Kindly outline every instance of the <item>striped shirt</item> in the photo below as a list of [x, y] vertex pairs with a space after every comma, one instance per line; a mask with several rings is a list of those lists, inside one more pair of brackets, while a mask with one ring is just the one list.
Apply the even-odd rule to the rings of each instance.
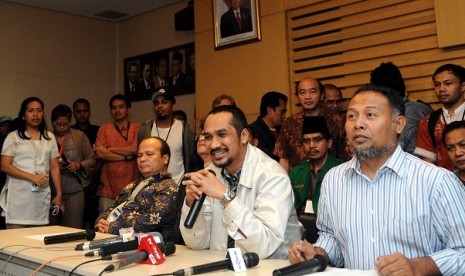
[[361, 172], [360, 165], [356, 157], [345, 163], [330, 170], [324, 178], [318, 209], [317, 227], [320, 229], [319, 238], [315, 245], [323, 248], [328, 254], [333, 265], [337, 267], [368, 270], [373, 269], [377, 257], [401, 252], [408, 258], [415, 258], [429, 256], [433, 259], [443, 275], [457, 275], [465, 270], [465, 188], [453, 173], [425, 162], [405, 152], [398, 146], [392, 156], [377, 172], [372, 181]]

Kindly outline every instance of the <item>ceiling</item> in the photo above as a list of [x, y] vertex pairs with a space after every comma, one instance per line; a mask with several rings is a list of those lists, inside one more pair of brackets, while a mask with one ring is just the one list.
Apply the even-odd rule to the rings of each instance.
[[116, 22], [140, 14], [165, 6], [184, 0], [4, 0], [8, 2], [56, 11], [77, 15]]

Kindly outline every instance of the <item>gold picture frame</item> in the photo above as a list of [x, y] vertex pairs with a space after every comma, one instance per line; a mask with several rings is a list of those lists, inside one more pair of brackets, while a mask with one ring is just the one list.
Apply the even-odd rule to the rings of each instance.
[[247, 43], [259, 41], [261, 40], [261, 36], [259, 12], [259, 5], [258, 0], [213, 0], [214, 39], [215, 43], [215, 50]]

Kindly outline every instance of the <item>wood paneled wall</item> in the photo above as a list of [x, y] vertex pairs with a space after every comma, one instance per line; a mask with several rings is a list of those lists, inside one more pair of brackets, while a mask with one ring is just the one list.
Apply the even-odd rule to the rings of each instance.
[[[433, 91], [431, 76], [435, 69], [444, 63], [453, 63], [465, 65], [465, 47], [442, 49], [438, 47], [435, 13], [433, 0], [362, 0], [333, 0], [319, 2], [287, 11], [288, 37], [291, 81], [295, 83], [304, 77], [311, 76], [319, 79], [324, 83], [333, 83], [342, 89], [344, 97], [350, 98], [358, 87], [369, 82], [370, 72], [382, 62], [391, 61], [399, 67], [404, 77], [410, 99], [420, 99], [435, 106], [437, 101]], [[450, 26], [455, 29], [460, 26]]]

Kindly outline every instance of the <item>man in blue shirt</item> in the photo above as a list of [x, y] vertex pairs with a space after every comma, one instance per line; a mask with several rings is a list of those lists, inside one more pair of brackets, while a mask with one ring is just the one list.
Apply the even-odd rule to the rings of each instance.
[[403, 151], [398, 144], [397, 140], [406, 123], [404, 101], [387, 87], [366, 86], [357, 90], [348, 107], [346, 126], [347, 138], [356, 157], [349, 161], [332, 169], [327, 173], [323, 182], [318, 211], [317, 226], [320, 230], [318, 241], [313, 245], [306, 243], [302, 246], [295, 242], [289, 251], [289, 260], [294, 263], [313, 258], [316, 253], [326, 257], [332, 266], [366, 270], [374, 269], [382, 275], [458, 275], [465, 271], [465, 237], [462, 233], [465, 228], [465, 188], [453, 173], [423, 161]]

